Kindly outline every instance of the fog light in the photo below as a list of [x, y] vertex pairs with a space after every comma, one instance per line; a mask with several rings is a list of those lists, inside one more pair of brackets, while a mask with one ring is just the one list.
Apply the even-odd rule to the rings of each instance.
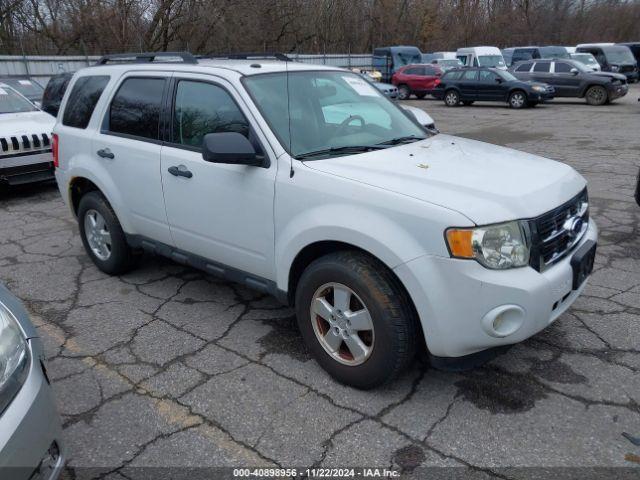
[[498, 338], [503, 338], [516, 332], [524, 324], [525, 313], [521, 306], [514, 305], [502, 305], [491, 310], [482, 318], [481, 323], [483, 328], [488, 335]]

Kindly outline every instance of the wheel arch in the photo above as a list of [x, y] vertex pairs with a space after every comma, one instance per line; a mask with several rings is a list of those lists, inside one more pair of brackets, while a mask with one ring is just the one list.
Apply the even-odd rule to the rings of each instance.
[[609, 92], [605, 84], [596, 82], [590, 82], [585, 85], [582, 89], [580, 93], [579, 98], [583, 98], [586, 96], [586, 92], [591, 88], [596, 86], [604, 88], [607, 94], [608, 97], [609, 93]]

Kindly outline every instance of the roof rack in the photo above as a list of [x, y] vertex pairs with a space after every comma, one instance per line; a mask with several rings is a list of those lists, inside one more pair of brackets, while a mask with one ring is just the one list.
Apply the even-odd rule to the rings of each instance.
[[209, 59], [218, 59], [241, 60], [250, 60], [267, 59], [283, 61], [293, 61], [290, 57], [282, 53], [272, 52], [259, 52], [255, 53], [240, 53], [218, 54], [212, 54], [199, 56], [196, 58]]
[[172, 59], [180, 59], [182, 63], [194, 64], [198, 63], [197, 58], [189, 52], [147, 52], [143, 53], [127, 53], [104, 55], [97, 61], [96, 65], [105, 65], [109, 63], [151, 63], [159, 59], [165, 59], [165, 63], [178, 63], [171, 60]]

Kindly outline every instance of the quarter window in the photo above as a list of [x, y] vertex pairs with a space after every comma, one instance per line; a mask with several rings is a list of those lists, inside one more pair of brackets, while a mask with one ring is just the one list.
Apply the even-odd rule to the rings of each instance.
[[109, 110], [109, 128], [110, 132], [157, 140], [159, 136], [159, 123], [165, 79], [159, 78], [127, 78], [121, 85], [113, 99]]
[[535, 64], [533, 71], [535, 72], [544, 73], [548, 73], [550, 70], [550, 63], [541, 63], [539, 62]]
[[173, 118], [173, 128], [172, 139], [173, 143], [195, 147], [201, 147], [205, 135], [210, 133], [231, 132], [237, 132], [249, 138], [249, 124], [245, 117], [229, 94], [221, 87], [209, 83], [181, 80], [177, 85]]
[[83, 129], [87, 127], [96, 105], [100, 97], [110, 78], [109, 76], [85, 76], [77, 79], [70, 93], [63, 115], [63, 125]]

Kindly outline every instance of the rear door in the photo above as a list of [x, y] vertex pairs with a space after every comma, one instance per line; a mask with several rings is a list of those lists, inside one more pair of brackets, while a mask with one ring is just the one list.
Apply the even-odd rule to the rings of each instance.
[[166, 218], [160, 171], [160, 161], [161, 143], [159, 133], [159, 123], [163, 102], [168, 86], [170, 74], [157, 72], [129, 72], [121, 78], [112, 97], [104, 113], [102, 125], [94, 137], [92, 153], [100, 167], [107, 173], [101, 178], [108, 178], [120, 197], [117, 201], [119, 209], [128, 216], [135, 231], [131, 232], [169, 245], [173, 244]]
[[478, 71], [475, 69], [470, 69], [464, 71], [458, 83], [460, 89], [462, 100], [466, 100], [473, 101], [477, 100], [477, 83]]
[[405, 76], [406, 83], [410, 88], [412, 92], [425, 90], [424, 67], [409, 67], [402, 72]]
[[538, 61], [537, 63], [536, 61], [530, 74], [530, 80], [551, 84], [555, 87], [554, 78], [553, 74], [551, 72], [551, 66], [552, 62], [546, 61]]

